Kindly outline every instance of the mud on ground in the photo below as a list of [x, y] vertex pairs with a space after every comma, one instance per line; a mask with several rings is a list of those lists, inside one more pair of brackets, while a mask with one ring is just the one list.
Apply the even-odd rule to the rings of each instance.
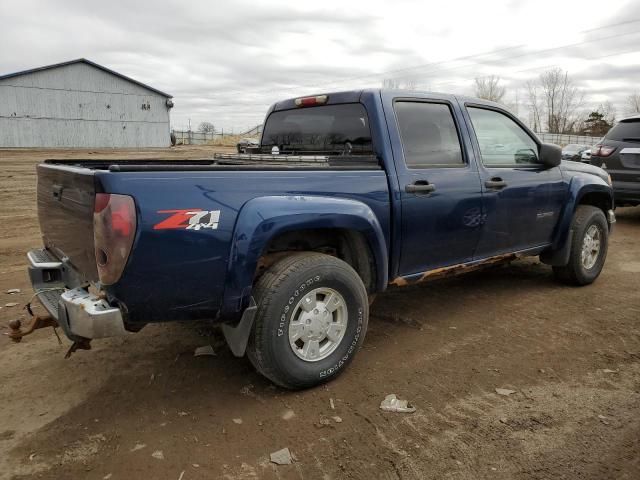
[[[39, 330], [17, 346], [0, 337], [0, 479], [113, 479], [277, 479], [636, 479], [640, 476], [640, 208], [620, 209], [604, 272], [594, 285], [576, 289], [555, 283], [549, 268], [534, 260], [518, 261], [506, 267], [384, 293], [374, 302], [365, 346], [342, 376], [331, 384], [303, 392], [288, 392], [274, 387], [254, 372], [246, 359], [235, 359], [214, 330], [178, 324], [152, 325], [133, 335], [94, 343], [94, 350], [63, 359], [69, 341], [60, 346], [50, 329]], [[212, 153], [209, 147], [184, 147], [145, 151], [0, 151], [0, 332], [5, 332], [7, 321], [25, 315], [19, 307], [4, 307], [8, 302], [26, 302], [31, 294], [26, 273], [25, 251], [40, 244], [35, 207], [35, 163], [49, 157], [202, 158]], [[388, 392], [410, 400], [418, 412], [405, 415], [380, 412], [378, 405]], [[288, 446], [297, 461], [280, 467], [269, 463], [269, 453]], [[195, 347], [212, 343], [216, 356], [193, 357]], [[516, 391], [508, 396], [497, 395], [496, 387]], [[5, 294], [8, 288], [21, 288], [20, 295]]]

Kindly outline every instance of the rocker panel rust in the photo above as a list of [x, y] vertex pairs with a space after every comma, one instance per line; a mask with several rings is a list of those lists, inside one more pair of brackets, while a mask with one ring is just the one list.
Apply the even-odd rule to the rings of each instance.
[[399, 276], [390, 281], [388, 285], [400, 287], [417, 284], [426, 281], [444, 278], [463, 274], [498, 264], [508, 263], [525, 255], [517, 253], [510, 253], [492, 257], [479, 261], [453, 265], [427, 271], [420, 274], [416, 274], [407, 276]]

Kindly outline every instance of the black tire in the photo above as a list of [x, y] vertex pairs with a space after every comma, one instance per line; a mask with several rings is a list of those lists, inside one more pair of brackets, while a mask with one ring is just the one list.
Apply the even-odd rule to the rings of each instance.
[[[604, 214], [601, 209], [588, 205], [578, 205], [572, 221], [573, 236], [571, 242], [569, 261], [566, 266], [554, 266], [553, 271], [557, 279], [567, 284], [580, 286], [591, 284], [599, 275], [604, 265], [607, 253], [609, 228]], [[587, 269], [582, 262], [582, 249], [585, 236], [590, 227], [594, 225], [599, 230], [600, 236], [600, 249], [596, 260], [593, 266]]]
[[[367, 293], [362, 281], [353, 268], [343, 261], [331, 256], [313, 252], [293, 254], [277, 262], [264, 273], [254, 287], [254, 297], [258, 306], [252, 332], [247, 349], [248, 356], [257, 371], [279, 386], [289, 389], [301, 389], [324, 383], [338, 376], [351, 361], [363, 342], [367, 329], [369, 309]], [[296, 355], [289, 341], [289, 325], [297, 304], [309, 292], [317, 288], [331, 288], [342, 296], [346, 305], [347, 319], [344, 335], [335, 348], [327, 357], [316, 361], [307, 361]]]

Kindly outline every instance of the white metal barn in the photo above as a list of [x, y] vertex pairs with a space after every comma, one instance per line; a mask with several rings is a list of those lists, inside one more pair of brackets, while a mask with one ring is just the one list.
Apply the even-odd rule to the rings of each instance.
[[79, 59], [71, 61], [0, 76], [0, 147], [85, 148], [103, 147], [112, 148], [141, 147], [164, 147], [170, 144], [169, 112], [173, 105], [172, 96], [88, 60]]

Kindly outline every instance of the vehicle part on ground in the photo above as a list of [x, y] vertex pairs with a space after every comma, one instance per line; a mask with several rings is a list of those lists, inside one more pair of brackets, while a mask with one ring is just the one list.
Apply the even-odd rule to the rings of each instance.
[[607, 252], [609, 228], [606, 218], [601, 209], [590, 205], [580, 205], [576, 210], [572, 224], [572, 234], [569, 261], [566, 266], [553, 266], [553, 271], [557, 278], [563, 282], [574, 285], [586, 285], [592, 283], [598, 276], [603, 268]]
[[249, 359], [258, 371], [278, 385], [291, 389], [305, 388], [325, 382], [337, 376], [352, 359], [364, 340], [368, 319], [368, 298], [363, 282], [351, 266], [339, 259], [328, 255], [312, 252], [295, 253], [278, 261], [261, 276], [255, 288], [255, 296], [258, 307], [253, 330], [247, 350]]

